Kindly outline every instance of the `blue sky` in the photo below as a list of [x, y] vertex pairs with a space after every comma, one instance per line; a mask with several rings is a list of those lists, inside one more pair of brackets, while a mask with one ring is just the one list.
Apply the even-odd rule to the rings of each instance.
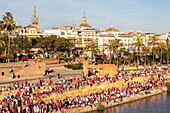
[[8, 11], [12, 12], [15, 20], [19, 24], [26, 25], [30, 24], [33, 12], [34, 5], [36, 5], [37, 13], [39, 20], [39, 25], [40, 29], [50, 29], [54, 26], [56, 27], [58, 26], [74, 24], [79, 25], [82, 21], [83, 13], [85, 10], [88, 23], [95, 28], [102, 30], [106, 29], [106, 28], [110, 27], [111, 21], [114, 27], [121, 30], [144, 30], [149, 32], [164, 33], [170, 31], [170, 6], [169, 8], [170, 0], [0, 0], [1, 7], [0, 8], [0, 20], [3, 14]]

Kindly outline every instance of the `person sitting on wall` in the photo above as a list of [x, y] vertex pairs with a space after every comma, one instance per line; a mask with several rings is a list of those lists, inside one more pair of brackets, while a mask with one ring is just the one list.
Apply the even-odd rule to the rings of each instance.
[[10, 69], [10, 73], [14, 72], [12, 71], [14, 70]]
[[12, 74], [12, 79], [16, 78], [15, 77], [15, 74], [13, 72]]

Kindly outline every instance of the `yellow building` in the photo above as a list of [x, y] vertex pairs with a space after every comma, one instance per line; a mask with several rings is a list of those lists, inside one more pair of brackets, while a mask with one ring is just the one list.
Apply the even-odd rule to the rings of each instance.
[[25, 30], [24, 36], [30, 38], [36, 38], [37, 36], [37, 28], [31, 25], [29, 25], [25, 27], [24, 26]]

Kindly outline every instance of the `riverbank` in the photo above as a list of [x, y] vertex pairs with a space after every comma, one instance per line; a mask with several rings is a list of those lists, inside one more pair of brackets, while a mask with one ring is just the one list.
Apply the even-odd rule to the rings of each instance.
[[[124, 104], [139, 100], [145, 98], [160, 94], [164, 92], [165, 90], [166, 92], [166, 87], [164, 87], [164, 91], [158, 90], [156, 93], [155, 90], [152, 94], [142, 95], [144, 96], [139, 96], [129, 97], [129, 98], [125, 100], [124, 99], [122, 103], [113, 103], [111, 102], [107, 105], [106, 103], [102, 104], [106, 107], [104, 108], [108, 108]], [[87, 106], [73, 109], [66, 111], [64, 112], [71, 113], [75, 113], [79, 112], [80, 113], [86, 113], [90, 112], [97, 111], [97, 106], [96, 108], [93, 104], [91, 108], [91, 106]], [[56, 112], [59, 113], [61, 112]]]
[[[63, 112], [86, 112], [96, 110], [98, 108], [93, 106], [95, 105], [97, 106], [101, 101], [103, 105], [107, 108], [107, 107], [111, 107], [118, 104], [119, 106], [119, 103], [122, 104], [122, 100], [123, 98], [123, 102], [130, 101], [135, 101], [137, 97], [138, 98], [141, 97], [145, 97], [143, 96], [139, 96], [141, 95], [158, 93], [157, 89], [162, 89], [165, 84], [164, 78], [167, 78], [162, 76], [161, 75], [161, 80], [157, 79], [157, 75], [153, 76], [149, 76], [137, 77], [128, 77], [130, 78], [128, 81], [120, 78], [121, 79], [115, 82], [111, 82], [113, 81], [105, 78], [105, 82], [101, 82], [100, 85], [94, 84], [90, 86], [85, 85], [85, 87], [81, 88], [75, 88], [68, 90], [63, 90], [63, 93], [57, 93], [54, 88], [54, 91], [55, 92], [51, 92], [53, 88], [55, 87], [51, 86], [47, 86], [49, 85], [40, 88], [39, 90], [34, 90], [38, 93], [43, 91], [43, 90], [48, 93], [50, 91], [50, 95], [49, 93], [47, 97], [43, 97], [43, 95], [41, 99], [44, 101], [45, 104], [51, 103], [55, 103], [55, 101], [61, 100], [61, 102], [56, 102], [57, 105], [61, 104], [60, 109], [65, 111]], [[65, 108], [61, 107], [62, 105], [66, 106], [65, 99], [68, 99], [69, 103], [69, 107]], [[33, 103], [39, 104], [37, 99], [35, 98]], [[85, 101], [90, 103], [85, 104]], [[76, 102], [76, 105], [71, 103]], [[49, 87], [51, 87], [51, 91], [49, 90]], [[71, 85], [74, 86], [75, 82]], [[49, 102], [49, 100], [53, 101], [54, 102]], [[84, 103], [78, 103], [81, 102], [82, 100], [83, 102]], [[107, 102], [109, 104], [107, 104], [103, 102]], [[35, 93], [33, 89], [33, 94]], [[86, 101], [85, 99], [90, 99]], [[84, 106], [89, 106], [87, 107], [83, 107]], [[78, 106], [82, 106], [82, 107], [78, 107]], [[3, 92], [3, 93], [7, 94], [4, 92]], [[79, 98], [79, 102], [78, 102], [78, 100]], [[24, 103], [23, 106], [25, 106]], [[25, 91], [20, 91], [23, 92]], [[120, 96], [121, 93], [121, 98]], [[38, 99], [38, 94], [37, 97]], [[74, 108], [76, 109], [71, 109]]]

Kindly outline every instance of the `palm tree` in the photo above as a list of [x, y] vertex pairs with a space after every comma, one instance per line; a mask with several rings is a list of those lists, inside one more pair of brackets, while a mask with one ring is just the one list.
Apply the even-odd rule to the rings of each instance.
[[133, 56], [132, 55], [128, 55], [128, 58], [126, 58], [128, 62], [129, 67], [131, 64], [132, 59], [133, 61]]
[[60, 60], [65, 60], [66, 61], [67, 60], [64, 54], [62, 53], [64, 52], [58, 52], [56, 57], [60, 65]]
[[104, 45], [106, 48], [104, 49], [109, 49], [110, 55], [110, 65], [111, 63], [111, 58], [112, 60], [111, 54], [112, 50], [113, 52], [114, 46], [115, 41], [113, 40], [107, 40], [106, 44], [105, 42]]
[[0, 40], [0, 48], [4, 47], [5, 45], [5, 41], [1, 39]]
[[143, 46], [143, 51], [145, 52], [143, 52], [145, 55], [144, 68], [146, 67], [146, 57], [149, 50], [149, 47], [148, 47], [144, 45]]
[[3, 27], [5, 31], [6, 35], [6, 44], [8, 54], [10, 51], [10, 37], [8, 35], [8, 31], [10, 31], [14, 29], [16, 27], [15, 22], [13, 18], [12, 13], [8, 12], [6, 12], [5, 15], [3, 15], [2, 19]]
[[91, 60], [93, 58], [93, 54], [98, 48], [98, 47], [95, 41], [92, 41], [88, 43], [84, 48], [85, 51], [91, 51]]
[[149, 37], [151, 41], [152, 42], [148, 42], [148, 45], [152, 46], [152, 50], [153, 58], [153, 64], [154, 62], [154, 58], [155, 52], [154, 54], [155, 48], [154, 50], [155, 45], [158, 45], [157, 40], [158, 42], [158, 38], [156, 36], [153, 36]]
[[165, 43], [161, 42], [158, 43], [158, 44], [161, 50], [161, 54], [160, 65], [162, 65], [162, 51], [165, 46]]
[[[1, 30], [0, 30], [0, 51], [2, 52], [5, 49], [5, 34], [1, 33]], [[0, 28], [1, 29], [1, 28]]]
[[136, 41], [131, 45], [134, 45], [136, 50], [137, 47], [137, 63], [136, 64], [138, 70], [139, 61], [139, 57], [140, 47], [143, 47], [144, 43], [143, 45], [143, 40], [144, 39], [140, 38], [140, 36], [137, 36], [137, 37]]
[[122, 44], [120, 39], [115, 39], [114, 42], [114, 50], [117, 55], [117, 70], [119, 70], [119, 68], [118, 55], [119, 51], [118, 50], [119, 47], [123, 46], [123, 42]]
[[167, 38], [166, 43], [167, 56], [167, 68], [169, 68], [169, 48], [170, 50], [169, 38]]

